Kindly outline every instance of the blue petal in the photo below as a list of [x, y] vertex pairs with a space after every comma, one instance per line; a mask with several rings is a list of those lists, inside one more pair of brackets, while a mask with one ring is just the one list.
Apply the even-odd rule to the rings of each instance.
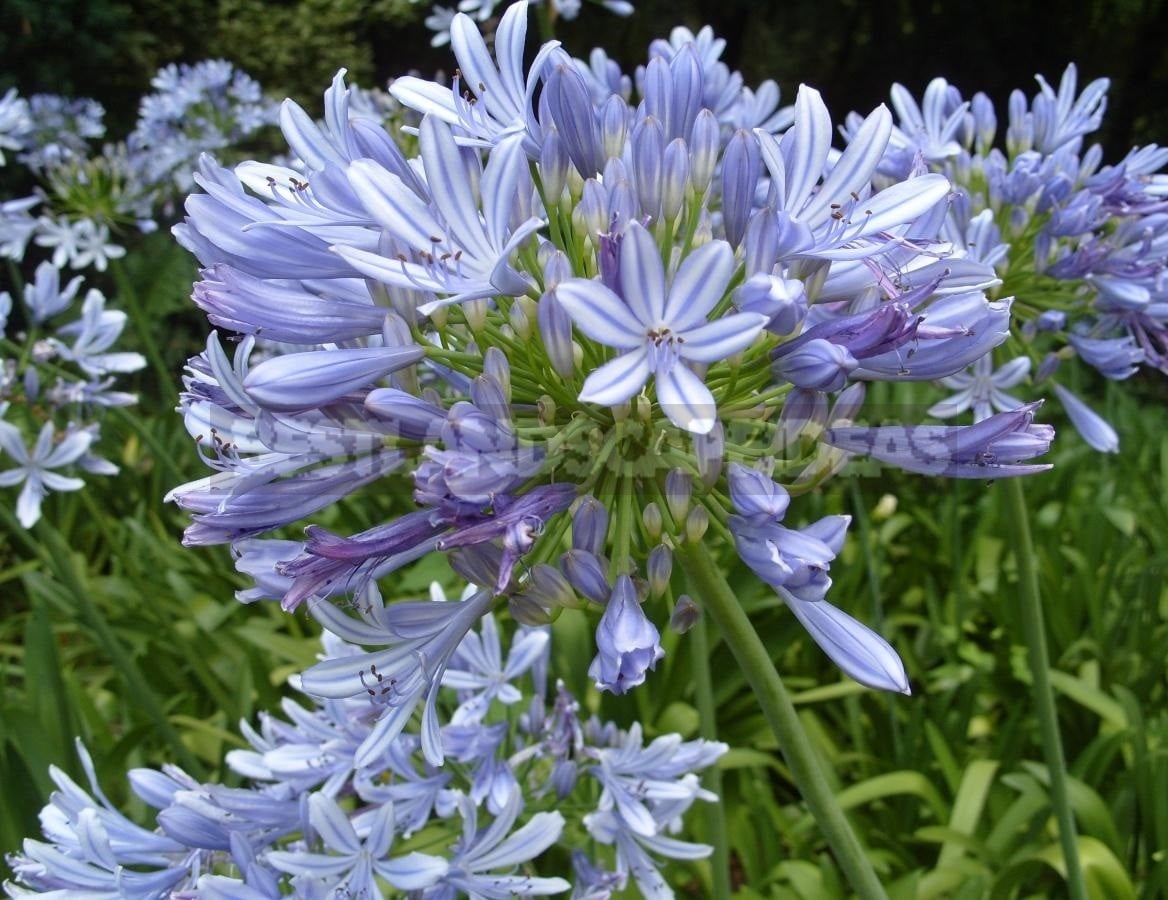
[[659, 405], [671, 421], [680, 428], [695, 434], [707, 434], [712, 430], [717, 418], [716, 404], [713, 396], [702, 380], [684, 364], [676, 363], [666, 373], [658, 372], [656, 390]]
[[598, 282], [585, 279], [573, 278], [562, 283], [556, 287], [556, 296], [562, 307], [571, 317], [579, 330], [592, 339], [602, 344], [620, 349], [629, 350], [642, 346], [646, 343], [646, 326], [636, 318], [624, 301], [608, 288]]
[[651, 234], [637, 222], [631, 222], [628, 227], [621, 245], [620, 272], [620, 283], [628, 307], [644, 326], [656, 326], [662, 322], [665, 309], [665, 283], [664, 270], [659, 250]]
[[681, 264], [673, 280], [664, 310], [664, 321], [675, 332], [684, 331], [704, 321], [709, 312], [722, 298], [736, 267], [734, 255], [729, 245], [723, 241], [711, 241], [689, 254]]

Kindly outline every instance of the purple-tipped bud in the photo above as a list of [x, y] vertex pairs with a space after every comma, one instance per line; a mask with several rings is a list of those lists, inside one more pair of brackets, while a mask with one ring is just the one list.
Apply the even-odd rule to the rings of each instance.
[[1048, 353], [1041, 362], [1035, 374], [1033, 381], [1035, 385], [1040, 384], [1053, 376], [1058, 370], [1061, 364], [1061, 358], [1055, 353]]
[[675, 468], [667, 474], [665, 486], [665, 495], [669, 511], [675, 523], [682, 523], [689, 510], [692, 492], [692, 477], [682, 469]]
[[584, 604], [577, 596], [568, 582], [558, 569], [548, 564], [540, 563], [532, 568], [524, 592], [533, 595], [543, 605], [550, 608], [583, 608]]
[[817, 337], [805, 343], [797, 349], [776, 359], [773, 366], [773, 371], [777, 378], [787, 381], [803, 389], [828, 392], [841, 390], [847, 382], [847, 377], [858, 366], [858, 362], [845, 347]]
[[644, 508], [642, 514], [642, 521], [648, 535], [651, 540], [657, 540], [663, 532], [663, 517], [661, 511], [656, 502], [650, 502]]
[[499, 422], [507, 422], [510, 418], [510, 407], [502, 388], [493, 376], [486, 374], [477, 376], [472, 382], [470, 393], [471, 399], [475, 406]]
[[511, 374], [509, 361], [504, 353], [500, 348], [492, 346], [484, 353], [483, 368], [484, 373], [492, 377], [500, 389], [506, 402], [510, 404], [511, 394]]
[[539, 329], [544, 349], [553, 368], [560, 377], [569, 378], [575, 373], [576, 368], [572, 337], [572, 319], [559, 302], [553, 288], [540, 298], [537, 315]]
[[708, 529], [710, 521], [707, 509], [703, 506], [697, 506], [690, 510], [685, 522], [685, 538], [691, 543], [697, 543], [701, 541]]
[[673, 221], [680, 214], [689, 185], [690, 168], [688, 147], [682, 139], [676, 138], [667, 145], [664, 153], [661, 186], [662, 217], [667, 221]]
[[725, 452], [725, 435], [723, 425], [719, 419], [709, 433], [703, 435], [693, 434], [692, 438], [695, 458], [697, 465], [700, 479], [707, 488], [711, 488], [718, 480], [721, 474]]
[[655, 220], [661, 216], [662, 173], [664, 150], [664, 132], [659, 120], [652, 116], [635, 126], [632, 135], [632, 167], [641, 211]]
[[646, 570], [650, 594], [655, 597], [663, 595], [668, 588], [672, 570], [672, 552], [669, 547], [659, 543], [650, 553], [646, 565]]
[[776, 447], [789, 447], [796, 443], [801, 436], [808, 432], [816, 433], [826, 427], [828, 419], [828, 404], [825, 395], [817, 391], [795, 389], [786, 397], [779, 418], [775, 439]]
[[728, 478], [732, 502], [737, 512], [747, 519], [758, 517], [774, 521], [780, 520], [785, 516], [789, 503], [789, 495], [786, 489], [762, 471], [736, 463], [731, 463]]
[[578, 593], [597, 603], [604, 603], [611, 590], [605, 572], [598, 558], [592, 554], [582, 550], [571, 550], [561, 556], [560, 567], [569, 582]]
[[601, 107], [600, 122], [602, 146], [606, 159], [618, 158], [622, 155], [627, 135], [630, 116], [630, 111], [627, 103], [618, 94], [611, 94]]
[[557, 204], [567, 183], [570, 160], [563, 142], [557, 130], [553, 128], [545, 135], [540, 154], [539, 167], [540, 178], [544, 189], [544, 194], [549, 205]]
[[543, 95], [547, 103], [547, 107], [558, 130], [568, 156], [582, 177], [589, 178], [600, 172], [603, 164], [599, 131], [596, 115], [587, 84], [565, 54], [562, 61], [557, 61], [546, 80]]
[[420, 361], [424, 356], [424, 350], [417, 346], [395, 348], [373, 348], [343, 349], [286, 354], [266, 360], [251, 370], [243, 381], [244, 388], [254, 401], [265, 408], [282, 411], [304, 410], [327, 405], [354, 391], [358, 390], [397, 370]]
[[589, 237], [595, 246], [598, 242], [599, 235], [607, 233], [609, 225], [608, 212], [608, 195], [602, 184], [595, 179], [587, 179], [584, 184], [580, 201], [572, 211], [572, 226], [579, 232]]
[[688, 594], [683, 594], [678, 599], [670, 618], [669, 628], [677, 634], [684, 634], [693, 628], [701, 618], [701, 610]]
[[727, 144], [723, 157], [722, 172], [723, 222], [727, 240], [736, 249], [741, 242], [752, 210], [760, 173], [761, 159], [758, 141], [754, 134], [745, 129], [738, 129]]
[[599, 690], [621, 694], [644, 682], [646, 675], [664, 655], [659, 633], [645, 615], [638, 600], [634, 586], [628, 576], [621, 576], [612, 592], [596, 632], [597, 654], [589, 668], [589, 675]]
[[690, 175], [695, 192], [701, 195], [708, 189], [715, 172], [720, 144], [720, 126], [715, 114], [710, 109], [702, 109], [696, 116], [689, 141], [690, 155]]
[[572, 544], [574, 549], [584, 551], [597, 556], [603, 555], [609, 520], [607, 508], [591, 495], [587, 495], [579, 499], [572, 521]]
[[671, 100], [666, 123], [667, 136], [671, 138], [685, 138], [689, 136], [702, 104], [704, 85], [702, 66], [693, 43], [688, 43], [673, 58], [670, 63], [670, 72], [672, 83]]
[[412, 395], [394, 388], [383, 388], [370, 391], [365, 400], [365, 408], [394, 427], [392, 432], [413, 440], [431, 443], [439, 440], [442, 427], [446, 420], [446, 411]]
[[653, 57], [645, 68], [641, 89], [643, 100], [641, 108], [644, 117], [651, 117], [656, 119], [663, 125], [667, 124], [672, 100], [672, 78], [668, 61], [661, 57]]
[[979, 154], [986, 154], [992, 148], [997, 127], [997, 121], [993, 103], [985, 93], [977, 92], [972, 99], [969, 111], [973, 121], [973, 130], [975, 146]]

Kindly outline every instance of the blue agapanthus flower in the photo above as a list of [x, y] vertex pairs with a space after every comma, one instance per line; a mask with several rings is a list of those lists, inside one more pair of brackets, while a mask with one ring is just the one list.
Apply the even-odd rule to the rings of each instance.
[[[539, 627], [564, 614], [589, 616], [598, 631], [591, 678], [601, 690], [622, 692], [647, 679], [663, 652], [658, 633], [681, 594], [672, 554], [702, 540], [717, 554], [738, 554], [783, 600], [844, 671], [868, 685], [906, 692], [907, 678], [892, 646], [825, 598], [848, 520], [836, 517], [806, 526], [754, 495], [797, 497], [861, 454], [910, 471], [980, 479], [1026, 474], [1052, 438], [1033, 405], [974, 426], [865, 425], [865, 382], [957, 378], [1010, 336], [1011, 301], [986, 295], [1000, 284], [992, 252], [952, 240], [952, 180], [916, 166], [894, 177], [885, 161], [917, 139], [882, 106], [853, 124], [846, 147], [834, 149], [831, 117], [817, 91], [801, 86], [793, 109], [783, 110], [773, 83], [751, 90], [719, 60], [722, 44], [706, 29], [653, 43], [648, 64], [627, 75], [600, 51], [576, 61], [551, 41], [524, 67], [528, 8], [518, 2], [500, 20], [492, 52], [470, 16], [454, 15], [449, 27], [460, 76], [448, 87], [413, 76], [392, 83], [394, 99], [420, 116], [407, 141], [358, 110], [340, 74], [326, 93], [323, 124], [288, 100], [280, 115], [296, 168], [251, 161], [228, 171], [205, 157], [176, 235], [205, 268], [193, 295], [215, 327], [243, 335], [230, 360], [216, 335], [190, 364], [182, 404], [188, 428], [215, 475], [172, 490], [171, 498], [194, 514], [186, 543], [230, 543], [255, 584], [241, 599], [268, 597], [308, 613], [365, 650], [309, 668], [298, 683], [309, 693], [340, 703], [368, 695], [375, 724], [352, 752], [359, 767], [381, 757], [420, 708], [422, 749], [430, 765], [444, 759], [437, 693], [443, 681], [477, 689], [458, 718], [491, 695], [490, 678], [507, 669], [494, 649], [464, 655], [462, 637], [503, 604], [524, 626]], [[479, 590], [444, 604], [334, 605], [335, 598], [372, 589], [380, 578], [437, 552]], [[265, 538], [361, 490], [384, 516], [353, 535], [310, 525], [305, 533]], [[606, 810], [594, 820], [599, 841], [616, 845], [625, 871], [637, 871], [644, 853], [671, 855], [655, 834], [626, 835]], [[921, 119], [934, 158], [951, 159], [949, 92], [934, 88]], [[483, 769], [479, 790], [503, 804], [505, 783]]]

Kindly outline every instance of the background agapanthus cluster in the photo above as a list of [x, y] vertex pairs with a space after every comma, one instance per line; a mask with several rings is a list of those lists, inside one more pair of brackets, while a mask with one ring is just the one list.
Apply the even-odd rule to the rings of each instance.
[[[1047, 387], [1093, 449], [1116, 452], [1117, 432], [1080, 398], [1091, 382], [1075, 361], [1116, 382], [1145, 366], [1165, 371], [1163, 149], [1144, 146], [1111, 166], [1083, 140], [1101, 124], [1107, 81], [1078, 90], [1075, 66], [1031, 99], [1014, 92], [1001, 147], [993, 104], [935, 79], [919, 102], [894, 84], [891, 105], [835, 123], [818, 91], [802, 84], [786, 106], [773, 80], [751, 87], [722, 61], [725, 43], [708, 28], [653, 41], [646, 62], [626, 72], [600, 48], [578, 60], [552, 39], [534, 47], [527, 29], [575, 17], [579, 3], [437, 6], [430, 23], [457, 61], [453, 79], [400, 76], [383, 96], [347, 85], [343, 69], [325, 93], [323, 121], [290, 99], [277, 109], [249, 76], [222, 60], [162, 69], [126, 143], [90, 150], [104, 134], [100, 104], [45, 95], [0, 98], [0, 148], [38, 179], [37, 193], [0, 206], [2, 252], [18, 264], [48, 253], [27, 284], [0, 296], [10, 320], [0, 433], [21, 526], [36, 524], [45, 492], [82, 488], [75, 471], [116, 472], [94, 449], [99, 411], [135, 401], [112, 378], [144, 367], [144, 356], [112, 349], [128, 319], [91, 288], [75, 322], [58, 323], [84, 289], [60, 270], [118, 267], [127, 224], [148, 232], [190, 190], [175, 236], [201, 266], [192, 297], [215, 329], [187, 366], [179, 410], [209, 474], [173, 488], [166, 497], [189, 515], [186, 546], [226, 545], [246, 585], [236, 599], [323, 628], [324, 653], [290, 680], [307, 699], [241, 728], [248, 748], [227, 754], [227, 779], [203, 781], [176, 765], [129, 772], [138, 815], [128, 818], [100, 791], [90, 753], [78, 743], [88, 791], [59, 769], [38, 839], [9, 857], [8, 894], [234, 898], [322, 895], [672, 897], [683, 877], [665, 863], [715, 858], [699, 883], [730, 890], [724, 823], [698, 827], [717, 847], [691, 841], [693, 802], [719, 799], [698, 777], [728, 751], [714, 736], [707, 622], [717, 625], [766, 715], [797, 787], [854, 889], [877, 897], [821, 800], [774, 720], [775, 689], [760, 687], [741, 633], [726, 626], [724, 601], [746, 586], [741, 610], [778, 609], [858, 685], [888, 691], [890, 716], [914, 687], [900, 653], [873, 628], [883, 618], [869, 522], [857, 506], [875, 604], [833, 589], [854, 518], [820, 502], [834, 475], [885, 468], [981, 483], [1044, 471], [1053, 436]], [[643, 696], [682, 659], [707, 666], [695, 685], [704, 740], [656, 728]], [[435, 583], [427, 600], [396, 588], [423, 571], [469, 587], [454, 601]], [[593, 712], [626, 694], [643, 722], [606, 723]], [[1074, 840], [1066, 799], [1053, 798], [1061, 838]], [[286, 147], [248, 143], [275, 122]], [[921, 404], [931, 384], [957, 393]], [[1061, 758], [1045, 756], [1056, 793]], [[574, 697], [562, 678], [591, 685]], [[972, 409], [973, 425], [945, 423]]]

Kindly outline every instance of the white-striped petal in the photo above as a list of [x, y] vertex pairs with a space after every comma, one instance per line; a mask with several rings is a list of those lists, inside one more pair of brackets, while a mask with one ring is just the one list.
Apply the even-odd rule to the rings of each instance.
[[660, 323], [665, 312], [665, 279], [663, 263], [655, 241], [649, 231], [636, 222], [631, 222], [626, 231], [620, 247], [620, 282], [628, 308], [644, 326], [654, 326]]
[[579, 399], [584, 402], [590, 402], [605, 406], [613, 406], [629, 399], [638, 393], [643, 387], [650, 373], [647, 346], [643, 346], [606, 363], [589, 375], [584, 384]]
[[644, 345], [647, 339], [646, 326], [636, 318], [625, 302], [607, 287], [596, 281], [574, 278], [561, 283], [556, 289], [556, 296], [564, 310], [569, 314], [578, 329], [588, 337], [605, 345], [622, 349], [631, 349]]
[[707, 243], [688, 255], [681, 264], [673, 280], [665, 306], [664, 320], [674, 332], [682, 332], [704, 321], [709, 312], [722, 298], [736, 267], [733, 251], [727, 243], [719, 240]]
[[682, 358], [696, 362], [711, 363], [721, 361], [751, 345], [769, 320], [765, 315], [754, 313], [739, 313], [724, 316], [697, 328], [687, 331], [683, 334], [684, 342], [678, 345], [679, 353]]

